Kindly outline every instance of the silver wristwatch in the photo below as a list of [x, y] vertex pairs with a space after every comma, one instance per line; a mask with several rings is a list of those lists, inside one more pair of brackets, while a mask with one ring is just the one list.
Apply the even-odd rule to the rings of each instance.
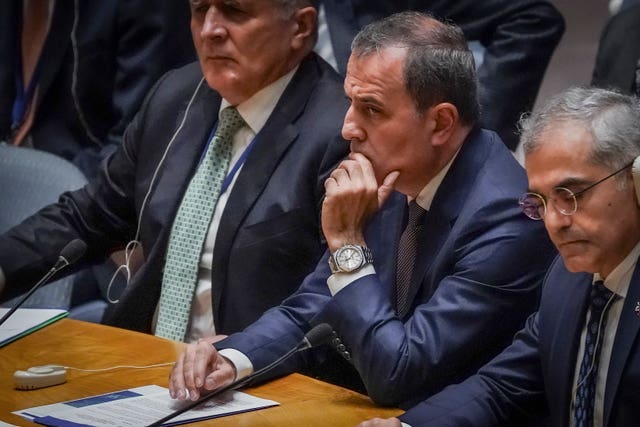
[[329, 263], [332, 273], [349, 273], [357, 271], [366, 265], [373, 263], [373, 255], [370, 249], [365, 246], [347, 244], [336, 250], [329, 258]]

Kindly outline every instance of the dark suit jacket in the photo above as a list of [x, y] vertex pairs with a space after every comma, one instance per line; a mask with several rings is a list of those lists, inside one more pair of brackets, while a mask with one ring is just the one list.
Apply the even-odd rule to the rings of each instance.
[[592, 84], [599, 87], [614, 88], [628, 94], [640, 94], [640, 88], [637, 84], [637, 79], [640, 79], [636, 74], [639, 70], [640, 52], [640, 5], [635, 5], [624, 9], [612, 17], [608, 22], [601, 36], [592, 78]]
[[[77, 1], [77, 13], [73, 0], [56, 1], [51, 23], [50, 32], [43, 48], [40, 82], [36, 102], [38, 107], [31, 134], [35, 148], [51, 152], [74, 162], [91, 178], [98, 170], [98, 161], [122, 142], [123, 133], [142, 103], [147, 93], [160, 76], [170, 69], [196, 60], [189, 29], [190, 11], [187, 3], [173, 0], [161, 0], [150, 7], [146, 1], [115, 1], [85, 0]], [[19, 56], [21, 0], [7, 0], [0, 3], [0, 140], [10, 138], [12, 106], [16, 95], [16, 61]], [[77, 43], [77, 56], [72, 50], [72, 35]], [[75, 95], [71, 92], [74, 75], [77, 80]], [[77, 17], [77, 29], [73, 31], [74, 21]]]
[[[69, 240], [78, 237], [88, 242], [88, 261], [98, 260], [114, 247], [121, 247], [135, 235], [137, 218], [141, 216], [139, 239], [143, 245], [146, 261], [133, 278], [107, 320], [110, 324], [149, 332], [154, 309], [158, 300], [169, 231], [181, 198], [196, 168], [216, 119], [221, 97], [204, 83], [195, 91], [202, 78], [200, 66], [195, 63], [166, 75], [155, 87], [127, 131], [124, 144], [106, 163], [96, 182], [80, 191], [64, 195], [58, 204], [50, 206], [0, 238], [0, 263], [7, 277], [7, 292], [15, 292], [48, 269], [60, 250]], [[304, 277], [313, 267], [325, 248], [320, 239], [319, 208], [324, 190], [324, 179], [349, 148], [340, 136], [341, 123], [347, 108], [340, 78], [326, 63], [313, 54], [304, 60], [259, 135], [235, 183], [222, 216], [213, 256], [212, 294], [217, 332], [227, 334], [241, 329], [253, 321], [268, 308], [279, 303], [296, 289]], [[194, 92], [195, 96], [183, 127], [168, 151], [143, 210], [143, 203], [154, 174]]]
[[536, 307], [542, 276], [554, 252], [541, 224], [527, 219], [520, 211], [516, 200], [527, 187], [525, 173], [494, 133], [475, 129], [462, 147], [435, 196], [419, 244], [417, 265], [412, 281], [412, 309], [406, 318], [398, 319], [393, 308], [397, 245], [402, 231], [407, 203], [404, 195], [395, 193], [366, 229], [366, 241], [373, 251], [377, 274], [363, 277], [331, 297], [326, 282], [330, 274], [326, 255], [296, 293], [240, 334], [235, 334], [215, 346], [221, 348], [236, 348], [248, 356], [257, 370], [298, 342], [311, 325], [327, 321], [338, 334], [332, 345], [357, 368], [370, 396], [378, 403], [393, 405], [407, 405], [473, 373], [476, 369], [510, 342], [512, 335]]
[[548, 1], [535, 0], [321, 0], [325, 7], [332, 44], [340, 72], [345, 73], [350, 51], [350, 44], [358, 30], [374, 20], [408, 9], [431, 13], [435, 16], [448, 19], [460, 26], [469, 40], [476, 40], [482, 43], [486, 49], [483, 62], [478, 71], [480, 103], [482, 107], [481, 126], [497, 131], [507, 146], [514, 151], [517, 145], [516, 123], [522, 113], [530, 110], [533, 106], [549, 60], [564, 31], [564, 22], [561, 16]]
[[[559, 427], [568, 425], [571, 415], [570, 409], [572, 388], [580, 336], [589, 302], [592, 275], [570, 273], [559, 257], [545, 279], [539, 311], [529, 318], [524, 329], [516, 335], [512, 344], [500, 355], [484, 367], [474, 376], [460, 385], [453, 386], [407, 412], [400, 418], [413, 426], [436, 426], [440, 427], [468, 425], [479, 426], [505, 425], [521, 418], [531, 418], [532, 414], [547, 414], [548, 418], [544, 425]], [[638, 408], [640, 404], [640, 344], [637, 339], [640, 328], [640, 320], [634, 310], [640, 298], [640, 264], [633, 275], [618, 326], [606, 383], [604, 417], [604, 427], [638, 427]]]

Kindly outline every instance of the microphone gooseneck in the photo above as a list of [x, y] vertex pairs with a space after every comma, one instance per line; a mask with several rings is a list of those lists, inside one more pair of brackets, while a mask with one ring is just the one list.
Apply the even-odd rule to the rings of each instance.
[[78, 239], [74, 239], [65, 246], [61, 251], [57, 261], [53, 267], [11, 308], [0, 320], [0, 326], [38, 289], [44, 284], [56, 273], [63, 268], [75, 262], [83, 256], [87, 247], [84, 241]]
[[192, 402], [161, 419], [147, 426], [148, 427], [157, 427], [179, 415], [197, 406], [211, 398], [230, 390], [235, 390], [244, 386], [259, 376], [284, 362], [287, 359], [297, 352], [303, 350], [323, 344], [329, 340], [333, 331], [330, 325], [325, 322], [316, 326], [309, 331], [300, 342], [300, 343], [273, 362], [250, 375], [244, 378], [212, 391], [202, 396], [197, 400]]

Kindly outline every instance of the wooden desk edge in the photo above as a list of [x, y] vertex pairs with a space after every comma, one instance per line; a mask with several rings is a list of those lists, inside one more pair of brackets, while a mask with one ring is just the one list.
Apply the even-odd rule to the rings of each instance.
[[[22, 409], [151, 384], [157, 384], [166, 388], [171, 366], [141, 370], [124, 370], [95, 373], [69, 371], [67, 384], [31, 391], [18, 391], [13, 388], [12, 374], [15, 370], [52, 363], [87, 369], [93, 369], [121, 365], [148, 365], [174, 361], [187, 345], [147, 334], [65, 318], [8, 345], [0, 350], [0, 420], [19, 425], [34, 425], [11, 412]], [[325, 415], [339, 418], [332, 421], [344, 421], [344, 425], [356, 425], [358, 421], [376, 416], [383, 417], [395, 416], [403, 412], [397, 409], [376, 407], [367, 396], [299, 374], [292, 374], [245, 390], [250, 394], [280, 402], [280, 406], [263, 410], [216, 419], [216, 425], [220, 426], [237, 424], [274, 426], [295, 425], [301, 421], [310, 426], [321, 425]], [[212, 420], [196, 424], [205, 425]]]

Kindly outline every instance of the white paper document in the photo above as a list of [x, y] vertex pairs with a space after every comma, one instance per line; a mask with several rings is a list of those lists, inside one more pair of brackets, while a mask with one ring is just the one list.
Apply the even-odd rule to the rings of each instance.
[[[0, 325], [0, 347], [14, 341], [39, 329], [64, 317], [68, 314], [66, 310], [54, 309], [30, 309], [22, 308], [17, 310], [8, 318], [4, 324]], [[7, 308], [0, 308], [0, 318], [10, 310]]]
[[[148, 425], [170, 414], [188, 403], [171, 399], [166, 388], [155, 385], [150, 385], [76, 400], [26, 409], [14, 412], [16, 414], [43, 425], [61, 427], [96, 426], [124, 427], [128, 426], [137, 427]], [[279, 405], [278, 402], [255, 397], [239, 391], [229, 391], [204, 403], [197, 407], [176, 417], [163, 425], [168, 426], [244, 412]]]

